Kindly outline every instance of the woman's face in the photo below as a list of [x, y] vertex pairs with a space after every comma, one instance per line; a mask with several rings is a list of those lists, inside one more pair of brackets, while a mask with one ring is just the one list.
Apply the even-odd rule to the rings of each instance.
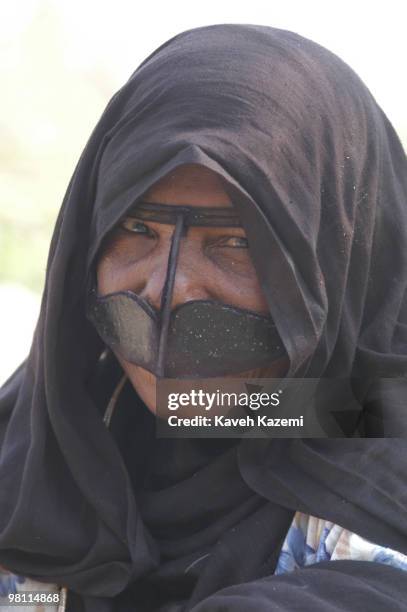
[[[186, 235], [181, 241], [172, 298], [172, 308], [192, 300], [213, 300], [268, 315], [269, 311], [250, 257], [244, 229], [239, 227], [190, 227]], [[124, 290], [131, 290], [149, 302], [158, 311], [166, 276], [168, 257], [174, 225], [138, 220], [133, 217], [125, 217], [106, 239], [97, 263], [98, 294], [102, 295]], [[232, 207], [232, 202], [217, 174], [202, 166], [189, 164], [181, 166], [158, 182], [143, 196], [143, 200], [163, 204], [187, 205], [193, 207]], [[146, 370], [116, 355], [125, 372], [139, 395], [153, 413], [156, 408], [156, 377]], [[264, 373], [257, 371], [250, 374], [257, 376], [282, 376], [287, 367], [286, 359], [279, 359]]]

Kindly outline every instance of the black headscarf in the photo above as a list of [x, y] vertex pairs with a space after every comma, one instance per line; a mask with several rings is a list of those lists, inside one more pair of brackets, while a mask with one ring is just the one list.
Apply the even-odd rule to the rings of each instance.
[[[290, 359], [289, 377], [345, 378], [370, 418], [365, 420], [364, 435], [406, 436], [407, 311], [407, 227], [405, 155], [393, 128], [357, 76], [335, 55], [293, 33], [260, 26], [223, 25], [195, 29], [176, 36], [149, 56], [110, 102], [90, 138], [70, 182], [52, 238], [40, 315], [28, 358], [2, 388], [0, 396], [0, 563], [15, 572], [72, 588], [70, 612], [128, 610], [291, 610], [301, 601], [301, 610], [362, 610], [400, 609], [407, 596], [406, 577], [396, 569], [359, 562], [330, 562], [290, 576], [271, 576], [285, 532], [296, 509], [331, 520], [373, 541], [407, 553], [407, 445], [402, 439], [307, 440], [246, 440], [217, 449], [214, 439], [194, 444], [179, 440], [177, 469], [159, 478], [152, 467], [176, 456], [170, 442], [156, 441], [149, 464], [141, 441], [154, 438], [146, 409], [130, 388], [121, 397], [119, 412], [141, 440], [132, 456], [118, 424], [107, 430], [101, 417], [118, 378], [115, 366], [100, 362], [103, 345], [85, 315], [87, 277], [103, 239], [134, 202], [160, 178], [183, 163], [199, 163], [222, 176], [244, 223], [259, 280]], [[149, 465], [150, 481], [140, 481], [140, 470]], [[147, 599], [160, 592], [168, 598], [161, 602]], [[171, 503], [176, 521], [167, 520]]]

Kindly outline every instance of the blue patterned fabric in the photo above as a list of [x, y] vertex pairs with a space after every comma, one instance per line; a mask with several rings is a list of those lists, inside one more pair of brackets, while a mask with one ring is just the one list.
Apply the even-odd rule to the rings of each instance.
[[18, 593], [17, 585], [25, 583], [25, 577], [14, 574], [9, 573], [4, 571], [0, 569], [0, 597], [6, 597], [9, 593]]
[[297, 512], [284, 541], [275, 571], [277, 575], [296, 570], [309, 565], [324, 561], [337, 560], [354, 560], [369, 561], [384, 564], [407, 571], [407, 556], [397, 551], [373, 543], [356, 534], [328, 521]]

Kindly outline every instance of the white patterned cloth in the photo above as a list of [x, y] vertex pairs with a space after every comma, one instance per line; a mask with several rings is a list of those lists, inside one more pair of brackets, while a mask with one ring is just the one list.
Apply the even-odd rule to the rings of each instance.
[[357, 534], [329, 521], [297, 512], [285, 538], [275, 571], [277, 575], [289, 572], [318, 562], [339, 560], [368, 561], [384, 564], [407, 571], [407, 556], [395, 550], [378, 545], [363, 538]]
[[[368, 561], [384, 564], [407, 571], [407, 556], [397, 551], [378, 545], [363, 538], [334, 523], [322, 519], [297, 512], [288, 531], [280, 553], [275, 571], [275, 575], [285, 574], [309, 565], [324, 561], [345, 560]], [[0, 612], [64, 612], [66, 607], [67, 589], [54, 584], [46, 584], [34, 581], [28, 578], [10, 573], [0, 567]], [[49, 604], [45, 606], [38, 604], [20, 606], [16, 605], [8, 606], [7, 599], [10, 594], [22, 593], [26, 591], [54, 594], [58, 592], [60, 600], [58, 604]]]

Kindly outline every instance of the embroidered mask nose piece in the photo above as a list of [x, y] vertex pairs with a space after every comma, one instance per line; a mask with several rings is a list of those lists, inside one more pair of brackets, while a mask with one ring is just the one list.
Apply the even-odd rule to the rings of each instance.
[[268, 365], [287, 354], [272, 318], [255, 312], [212, 300], [195, 300], [184, 303], [171, 310], [172, 297], [176, 273], [180, 242], [190, 226], [240, 226], [239, 218], [233, 208], [194, 207], [148, 203], [139, 203], [128, 215], [139, 219], [175, 225], [172, 236], [165, 281], [159, 311], [155, 309], [143, 298], [131, 291], [121, 291], [102, 296], [98, 295], [95, 284], [89, 293], [87, 307], [87, 316], [105, 343], [125, 360], [145, 368], [158, 377], [177, 378], [207, 378], [231, 375]]

